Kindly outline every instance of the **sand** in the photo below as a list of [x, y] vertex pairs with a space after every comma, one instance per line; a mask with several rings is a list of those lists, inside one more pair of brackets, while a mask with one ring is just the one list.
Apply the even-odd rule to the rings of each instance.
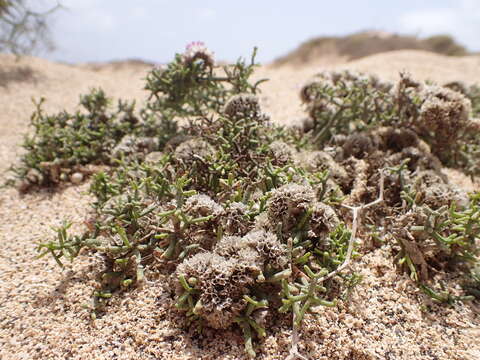
[[[51, 258], [35, 259], [35, 245], [54, 236], [53, 226], [59, 226], [65, 218], [74, 223], [73, 231], [81, 232], [90, 199], [86, 192], [88, 183], [56, 192], [43, 192], [21, 196], [12, 188], [0, 189], [0, 345], [0, 359], [245, 359], [242, 335], [237, 331], [207, 331], [201, 336], [180, 326], [178, 315], [170, 309], [173, 302], [165, 273], [150, 279], [143, 287], [115, 297], [104, 316], [94, 321], [90, 320], [88, 309], [100, 260], [82, 255], [62, 271]], [[480, 359], [480, 318], [478, 304], [457, 304], [451, 307], [432, 304], [406, 276], [395, 269], [388, 247], [381, 247], [357, 260], [354, 268], [363, 275], [363, 280], [347, 303], [341, 303], [338, 309], [326, 309], [318, 315], [308, 315], [301, 332], [300, 352], [312, 359]], [[47, 97], [46, 111], [75, 110], [79, 95], [92, 87], [101, 87], [113, 98], [135, 99], [140, 103], [144, 100], [143, 79], [150, 68], [148, 64], [133, 62], [120, 66], [73, 66], [49, 62], [38, 58], [24, 58], [17, 62], [10, 55], [0, 55], [0, 180], [5, 178], [4, 172], [18, 156], [23, 135], [28, 131], [29, 117], [34, 108], [31, 98]], [[331, 57], [298, 69], [287, 65], [277, 68], [266, 66], [259, 68], [256, 77], [271, 79], [262, 88], [261, 102], [277, 123], [288, 125], [298, 122], [304, 115], [297, 94], [302, 84], [320, 70], [345, 68], [374, 73], [385, 79], [396, 80], [400, 71], [407, 70], [420, 79], [441, 83], [459, 79], [468, 83], [480, 80], [480, 56], [451, 58], [419, 51], [398, 51], [372, 56], [347, 64]], [[288, 354], [290, 330], [288, 318], [280, 321], [258, 345], [258, 359], [282, 359]], [[464, 188], [471, 190], [479, 187], [457, 171], [446, 170], [452, 180]]]

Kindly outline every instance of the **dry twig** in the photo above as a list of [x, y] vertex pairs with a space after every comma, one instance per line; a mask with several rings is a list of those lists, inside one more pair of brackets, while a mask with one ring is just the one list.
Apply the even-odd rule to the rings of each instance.
[[[381, 171], [380, 186], [379, 197], [371, 203], [354, 206], [342, 205], [351, 210], [353, 214], [351, 235], [349, 241], [346, 258], [342, 264], [335, 270], [322, 277], [312, 279], [313, 283], [313, 286], [326, 280], [331, 278], [345, 269], [350, 265], [357, 231], [358, 229], [358, 218], [362, 210], [373, 206], [383, 201], [384, 199], [384, 175]], [[298, 350], [298, 345], [299, 339], [298, 328], [295, 323], [295, 312], [292, 312], [292, 340], [289, 354], [286, 360], [294, 360], [296, 359], [307, 360], [307, 358], [300, 354]], [[290, 241], [290, 250], [292, 249]]]

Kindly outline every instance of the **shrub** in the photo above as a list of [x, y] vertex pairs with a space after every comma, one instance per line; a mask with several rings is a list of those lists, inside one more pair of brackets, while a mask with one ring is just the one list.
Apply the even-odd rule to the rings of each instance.
[[[474, 100], [474, 110], [476, 106], [476, 96], [474, 90], [469, 91], [471, 95], [466, 97], [459, 92], [445, 87], [419, 83], [404, 73], [396, 84], [385, 83], [374, 77], [347, 72], [320, 73], [314, 80], [303, 87], [300, 96], [309, 114], [307, 130], [320, 148], [336, 136], [352, 134], [381, 126], [391, 126], [411, 130], [430, 146], [432, 153], [439, 158], [444, 166], [461, 168], [471, 175], [478, 175], [478, 160], [476, 156], [480, 142], [480, 134], [477, 121], [471, 118], [472, 110], [472, 102], [469, 97]], [[372, 147], [372, 138], [368, 139], [358, 134], [355, 138], [350, 138], [353, 143], [347, 144], [348, 151], [366, 151]]]
[[[476, 293], [476, 268], [480, 235], [478, 193], [469, 196], [457, 190], [441, 173], [441, 164], [436, 155], [439, 146], [449, 152], [451, 139], [437, 138], [422, 128], [423, 123], [448, 124], [462, 128], [471, 121], [465, 117], [469, 102], [452, 90], [421, 85], [404, 76], [396, 87], [377, 80], [348, 73], [326, 75], [302, 90], [302, 97], [308, 104], [313, 127], [309, 145], [292, 129], [279, 128], [268, 121], [255, 94], [259, 89], [247, 82], [255, 63], [225, 67], [226, 77], [215, 74], [212, 54], [199, 44], [194, 44], [164, 69], [155, 69], [147, 80], [153, 96], [137, 121], [128, 121], [128, 134], [121, 133], [105, 152], [105, 164], [113, 167], [93, 175], [90, 191], [97, 198], [93, 204], [94, 217], [88, 221], [88, 228], [83, 235], [68, 235], [68, 223], [58, 229], [58, 239], [39, 244], [40, 257], [50, 253], [61, 266], [64, 259], [73, 259], [82, 251], [101, 254], [104, 260], [92, 315], [99, 316], [112, 296], [140, 284], [161, 268], [171, 271], [171, 282], [175, 291], [175, 308], [186, 317], [188, 325], [221, 329], [236, 328], [243, 332], [247, 354], [255, 356], [253, 341], [264, 337], [275, 316], [290, 314], [295, 332], [308, 312], [317, 312], [319, 306], [336, 306], [338, 299], [345, 299], [361, 278], [353, 272], [345, 271], [353, 260], [370, 249], [356, 243], [357, 235], [365, 240], [370, 235], [389, 243], [400, 269], [407, 272], [423, 291], [435, 300], [449, 303], [471, 299]], [[464, 293], [458, 296], [436, 290], [440, 285], [432, 275], [432, 270], [445, 273], [452, 272], [463, 278]], [[117, 119], [118, 114], [108, 115], [105, 101], [86, 101], [88, 115], [76, 115], [95, 124], [101, 119]], [[178, 128], [178, 134], [149, 126], [158, 115], [172, 129]], [[158, 139], [150, 149], [144, 138]], [[36, 143], [36, 152], [45, 151], [44, 143]], [[186, 120], [178, 126], [177, 117]], [[297, 351], [294, 338], [292, 354]]]
[[[16, 175], [18, 188], [23, 192], [30, 190], [34, 185], [49, 186], [62, 182], [79, 178], [96, 171], [85, 165], [112, 165], [119, 159], [133, 155], [143, 157], [150, 152], [161, 150], [174, 135], [178, 135], [177, 119], [207, 115], [207, 110], [211, 109], [219, 111], [224, 107], [228, 97], [242, 93], [255, 93], [261, 80], [254, 84], [247, 82], [254, 69], [255, 50], [249, 65], [242, 58], [235, 64], [218, 69], [210, 52], [202, 44], [194, 43], [189, 46], [185, 54], [176, 56], [174, 61], [167, 66], [152, 69], [147, 78], [146, 89], [150, 91], [149, 102], [137, 112], [134, 105], [119, 100], [117, 108], [113, 113], [109, 111], [110, 100], [101, 89], [93, 89], [89, 95], [81, 97], [80, 104], [85, 111], [70, 114], [65, 111], [55, 115], [45, 115], [41, 107], [43, 99], [37, 104], [37, 110], [32, 116], [33, 136], [27, 137], [23, 145], [27, 152], [20, 160], [20, 164], [11, 168]], [[222, 71], [226, 76], [217, 76], [214, 71]], [[244, 135], [255, 135], [253, 132]]]
[[19, 165], [12, 168], [18, 179], [17, 185], [20, 191], [25, 192], [34, 185], [45, 186], [53, 185], [63, 181], [77, 182], [74, 177], [80, 178], [94, 171], [90, 165], [99, 165], [111, 163], [111, 153], [124, 137], [131, 136], [134, 132], [141, 133], [143, 129], [139, 119], [134, 114], [134, 105], [120, 101], [116, 112], [109, 112], [108, 106], [110, 101], [105, 95], [103, 91], [94, 89], [90, 94], [82, 97], [80, 103], [85, 111], [72, 114], [62, 112], [56, 115], [45, 115], [42, 109], [43, 99], [37, 104], [37, 108], [31, 118], [31, 125], [34, 129], [34, 135], [26, 137], [23, 146], [27, 152], [22, 157]]

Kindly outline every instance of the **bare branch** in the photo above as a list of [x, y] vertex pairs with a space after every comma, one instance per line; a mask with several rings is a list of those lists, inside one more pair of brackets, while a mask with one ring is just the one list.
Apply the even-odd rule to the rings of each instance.
[[[342, 205], [345, 207], [353, 211], [352, 229], [345, 260], [337, 269], [320, 278], [313, 278], [311, 286], [315, 286], [320, 283], [334, 276], [342, 271], [350, 265], [353, 249], [358, 228], [358, 219], [362, 210], [373, 206], [383, 201], [384, 197], [384, 173], [381, 172], [379, 196], [375, 201], [358, 206], [354, 206]], [[292, 333], [291, 346], [287, 360], [294, 360], [296, 359], [307, 360], [307, 358], [300, 354], [298, 350], [299, 334], [295, 319], [296, 318], [295, 311], [292, 311]], [[291, 239], [289, 240], [290, 255], [293, 248]]]
[[62, 7], [59, 3], [44, 12], [33, 11], [28, 4], [26, 0], [0, 0], [0, 51], [6, 51], [17, 55], [26, 54], [30, 54], [41, 49], [49, 49], [53, 48], [49, 30], [48, 16]]
[[365, 209], [373, 206], [383, 201], [384, 195], [384, 174], [385, 173], [381, 172], [380, 185], [379, 197], [375, 201], [365, 204], [359, 206], [355, 206], [341, 205], [353, 211], [352, 229], [351, 236], [349, 240], [349, 243], [345, 260], [338, 268], [326, 275], [318, 279], [318, 282], [322, 282], [334, 276], [349, 266], [351, 261], [351, 257], [353, 252], [353, 248], [358, 228], [358, 218], [361, 211]]

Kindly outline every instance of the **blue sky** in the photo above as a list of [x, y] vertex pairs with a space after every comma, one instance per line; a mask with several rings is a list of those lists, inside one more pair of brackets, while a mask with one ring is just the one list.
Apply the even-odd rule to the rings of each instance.
[[[187, 42], [202, 40], [214, 51], [218, 59], [233, 60], [240, 56], [247, 56], [254, 46], [259, 46], [259, 61], [269, 61], [288, 52], [309, 38], [324, 35], [342, 35], [362, 30], [380, 30], [425, 36], [440, 33], [449, 33], [455, 36], [459, 42], [476, 51], [480, 51], [480, 0], [335, 0], [331, 1], [317, 0], [244, 0], [240, 1], [220, 0], [187, 1], [182, 0], [59, 0], [67, 9], [55, 14], [52, 29], [57, 48], [53, 53], [44, 55], [50, 59], [69, 62], [104, 61], [115, 59], [140, 58], [157, 62], [168, 62], [175, 52], [181, 52]], [[41, 0], [45, 6], [56, 3], [52, 0]]]

